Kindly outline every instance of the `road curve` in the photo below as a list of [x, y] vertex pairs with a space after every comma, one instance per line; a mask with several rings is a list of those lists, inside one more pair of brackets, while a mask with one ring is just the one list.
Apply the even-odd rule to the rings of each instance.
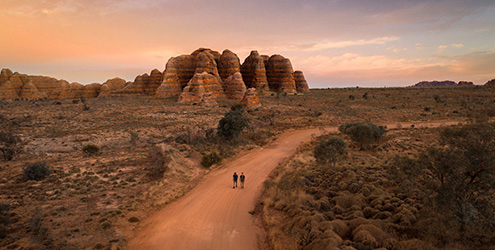
[[[183, 197], [167, 206], [141, 223], [135, 236], [129, 242], [128, 249], [184, 249], [247, 250], [258, 249], [259, 238], [263, 236], [263, 229], [254, 227], [252, 215], [248, 212], [254, 210], [256, 199], [262, 189], [262, 184], [269, 174], [279, 163], [292, 157], [301, 144], [309, 141], [313, 135], [321, 134], [324, 130], [316, 129], [305, 129], [285, 133], [266, 147], [253, 150], [242, 156], [225, 164], [221, 169], [213, 171], [206, 176], [196, 187]], [[246, 189], [232, 188], [232, 176], [234, 172], [244, 172], [246, 179]], [[399, 125], [403, 127], [409, 127], [413, 124], [417, 127], [436, 127], [455, 124], [458, 122], [431, 122], [427, 123], [407, 123]], [[327, 132], [337, 132], [337, 127], [324, 129]], [[398, 127], [398, 123], [386, 124], [390, 128]]]

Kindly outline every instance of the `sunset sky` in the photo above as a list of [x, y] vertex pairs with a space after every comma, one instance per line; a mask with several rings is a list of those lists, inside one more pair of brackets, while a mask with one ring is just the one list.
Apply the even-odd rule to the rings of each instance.
[[206, 1], [172, 0], [0, 0], [0, 67], [28, 74], [47, 75], [85, 84], [104, 81], [117, 76], [132, 81], [136, 75], [148, 72], [155, 68], [164, 71], [167, 60], [173, 56], [190, 53], [201, 46], [222, 52], [226, 47], [238, 55], [242, 63], [252, 49], [264, 54], [280, 54], [291, 59], [294, 70], [303, 70], [310, 87], [382, 86], [407, 86], [423, 80], [468, 80], [480, 85], [495, 77], [495, 0], [462, 1], [454, 0], [409, 1], [397, 0], [373, 0], [359, 1], [347, 0], [263, 1], [211, 0]]

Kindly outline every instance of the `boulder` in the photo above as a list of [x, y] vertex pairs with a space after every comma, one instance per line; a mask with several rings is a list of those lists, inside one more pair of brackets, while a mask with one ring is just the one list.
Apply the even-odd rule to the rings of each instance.
[[495, 79], [493, 79], [491, 80], [487, 82], [486, 82], [484, 86], [488, 86], [495, 87]]
[[221, 85], [218, 81], [217, 77], [205, 71], [199, 73], [195, 73], [192, 79], [188, 83], [179, 97], [179, 103], [198, 103], [201, 99], [204, 94], [210, 92], [213, 98], [224, 96], [223, 89]]
[[246, 91], [246, 86], [244, 82], [243, 81], [242, 76], [240, 72], [237, 72], [226, 78], [223, 84], [224, 89], [225, 91], [225, 95], [228, 99], [237, 100], [242, 100]]
[[259, 55], [257, 51], [251, 51], [250, 55], [246, 58], [244, 62], [241, 66], [241, 72], [243, 79], [245, 83], [248, 88], [255, 88], [260, 91], [268, 90], [268, 86], [265, 65], [263, 62], [263, 58]]
[[[230, 76], [238, 72], [240, 72], [240, 61], [236, 54], [231, 51], [227, 49], [225, 50], [224, 50], [219, 60], [218, 64], [218, 68], [219, 74], [222, 80], [223, 81], [224, 81]], [[241, 78], [242, 80], [242, 75]]]
[[296, 88], [294, 78], [293, 69], [290, 60], [280, 55], [274, 55], [270, 57], [270, 58], [266, 67], [267, 71], [266, 72], [268, 83], [270, 90], [278, 92], [296, 93]]
[[106, 82], [102, 84], [100, 89], [100, 93], [98, 97], [104, 97], [112, 95], [112, 92], [120, 90], [122, 90], [126, 85], [127, 84], [125, 80], [121, 78], [116, 77], [106, 81]]
[[3, 68], [0, 73], [0, 86], [3, 82], [4, 83], [10, 79], [10, 78], [13, 74], [13, 73], [10, 69], [6, 68]]
[[218, 107], [218, 103], [216, 101], [213, 97], [212, 93], [210, 92], [206, 92], [208, 93], [204, 93], [200, 101], [200, 106], [209, 107]]
[[295, 71], [294, 74], [294, 79], [296, 87], [296, 91], [299, 92], [303, 93], [305, 92], [309, 92], [309, 87], [307, 82], [306, 81], [302, 71]]
[[248, 109], [254, 109], [262, 106], [258, 97], [258, 94], [255, 88], [248, 88], [246, 92], [242, 100], [241, 99], [241, 104], [247, 108]]
[[194, 75], [195, 69], [194, 57], [190, 55], [181, 55], [183, 56], [174, 57], [170, 58], [166, 65], [166, 68], [163, 74], [163, 81], [157, 89], [154, 97], [163, 98], [180, 95], [183, 89]]

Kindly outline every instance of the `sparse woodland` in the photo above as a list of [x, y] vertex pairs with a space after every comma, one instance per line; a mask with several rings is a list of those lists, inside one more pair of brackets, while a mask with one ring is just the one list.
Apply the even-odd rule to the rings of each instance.
[[[280, 166], [265, 183], [262, 214], [271, 244], [275, 249], [343, 249], [448, 249], [476, 249], [493, 245], [493, 193], [488, 180], [493, 180], [493, 159], [488, 157], [493, 148], [493, 138], [484, 136], [492, 132], [491, 118], [495, 116], [495, 91], [485, 87], [459, 87], [455, 88], [430, 88], [336, 89], [314, 90], [304, 94], [291, 95], [266, 92], [260, 94], [261, 108], [240, 111], [230, 110], [236, 103], [226, 99], [217, 100], [219, 107], [206, 107], [178, 104], [175, 99], [157, 99], [150, 97], [124, 97], [87, 99], [82, 103], [73, 99], [0, 102], [0, 211], [0, 249], [47, 249], [124, 248], [127, 239], [138, 222], [186, 193], [209, 171], [219, 167], [218, 163], [241, 152], [265, 145], [281, 133], [290, 129], [335, 127], [350, 123], [385, 125], [401, 122], [409, 125], [390, 129], [379, 138], [362, 144], [344, 133], [325, 135], [304, 146], [289, 164]], [[337, 136], [344, 142], [326, 143], [334, 147], [334, 157], [316, 161], [314, 152], [319, 143]], [[430, 121], [472, 121], [468, 127], [438, 128], [422, 128], [414, 124]], [[220, 125], [221, 120], [231, 116], [244, 119], [234, 127], [244, 129], [221, 132], [227, 123]], [[447, 158], [450, 165], [465, 166], [450, 172], [441, 165], [427, 165], [432, 162], [446, 163], [442, 158]], [[468, 129], [470, 135], [476, 135], [484, 144], [471, 140], [462, 129]], [[42, 166], [25, 172], [31, 164]], [[453, 187], [457, 192], [451, 193], [444, 187]], [[437, 177], [440, 172], [444, 174], [444, 179]], [[460, 201], [454, 206], [452, 200]]]

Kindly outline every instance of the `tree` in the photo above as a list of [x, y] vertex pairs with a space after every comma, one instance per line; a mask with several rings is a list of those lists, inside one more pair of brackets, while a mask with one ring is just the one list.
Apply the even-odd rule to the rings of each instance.
[[44, 162], [36, 162], [28, 165], [24, 170], [24, 180], [34, 180], [38, 181], [42, 180], [47, 177], [50, 173], [50, 170], [48, 165]]
[[318, 164], [322, 165], [326, 165], [331, 164], [334, 166], [338, 159], [346, 153], [345, 150], [346, 144], [342, 138], [336, 137], [332, 137], [327, 140], [322, 139], [319, 143], [314, 149], [314, 156]]
[[423, 189], [425, 197], [433, 210], [444, 216], [444, 224], [455, 222], [461, 236], [469, 238], [469, 233], [493, 232], [495, 227], [495, 195], [493, 191], [495, 184], [495, 123], [476, 123], [458, 127], [446, 128], [441, 132], [440, 147], [431, 147], [407, 164], [392, 164], [393, 171], [407, 175], [419, 189]]
[[371, 145], [378, 142], [383, 136], [387, 131], [386, 126], [378, 126], [372, 123], [347, 123], [339, 126], [339, 131], [344, 134], [348, 135], [352, 140], [359, 144], [361, 149], [367, 149], [371, 148]]
[[9, 161], [13, 159], [15, 155], [16, 155], [21, 152], [22, 148], [21, 139], [17, 136], [11, 131], [6, 131], [8, 132], [0, 132], [0, 152], [2, 152], [4, 162], [5, 161]]
[[243, 130], [245, 128], [248, 126], [248, 120], [245, 116], [245, 112], [241, 105], [234, 105], [229, 112], [227, 112], [223, 118], [219, 121], [218, 128], [218, 134], [227, 140], [231, 140], [237, 138]]

